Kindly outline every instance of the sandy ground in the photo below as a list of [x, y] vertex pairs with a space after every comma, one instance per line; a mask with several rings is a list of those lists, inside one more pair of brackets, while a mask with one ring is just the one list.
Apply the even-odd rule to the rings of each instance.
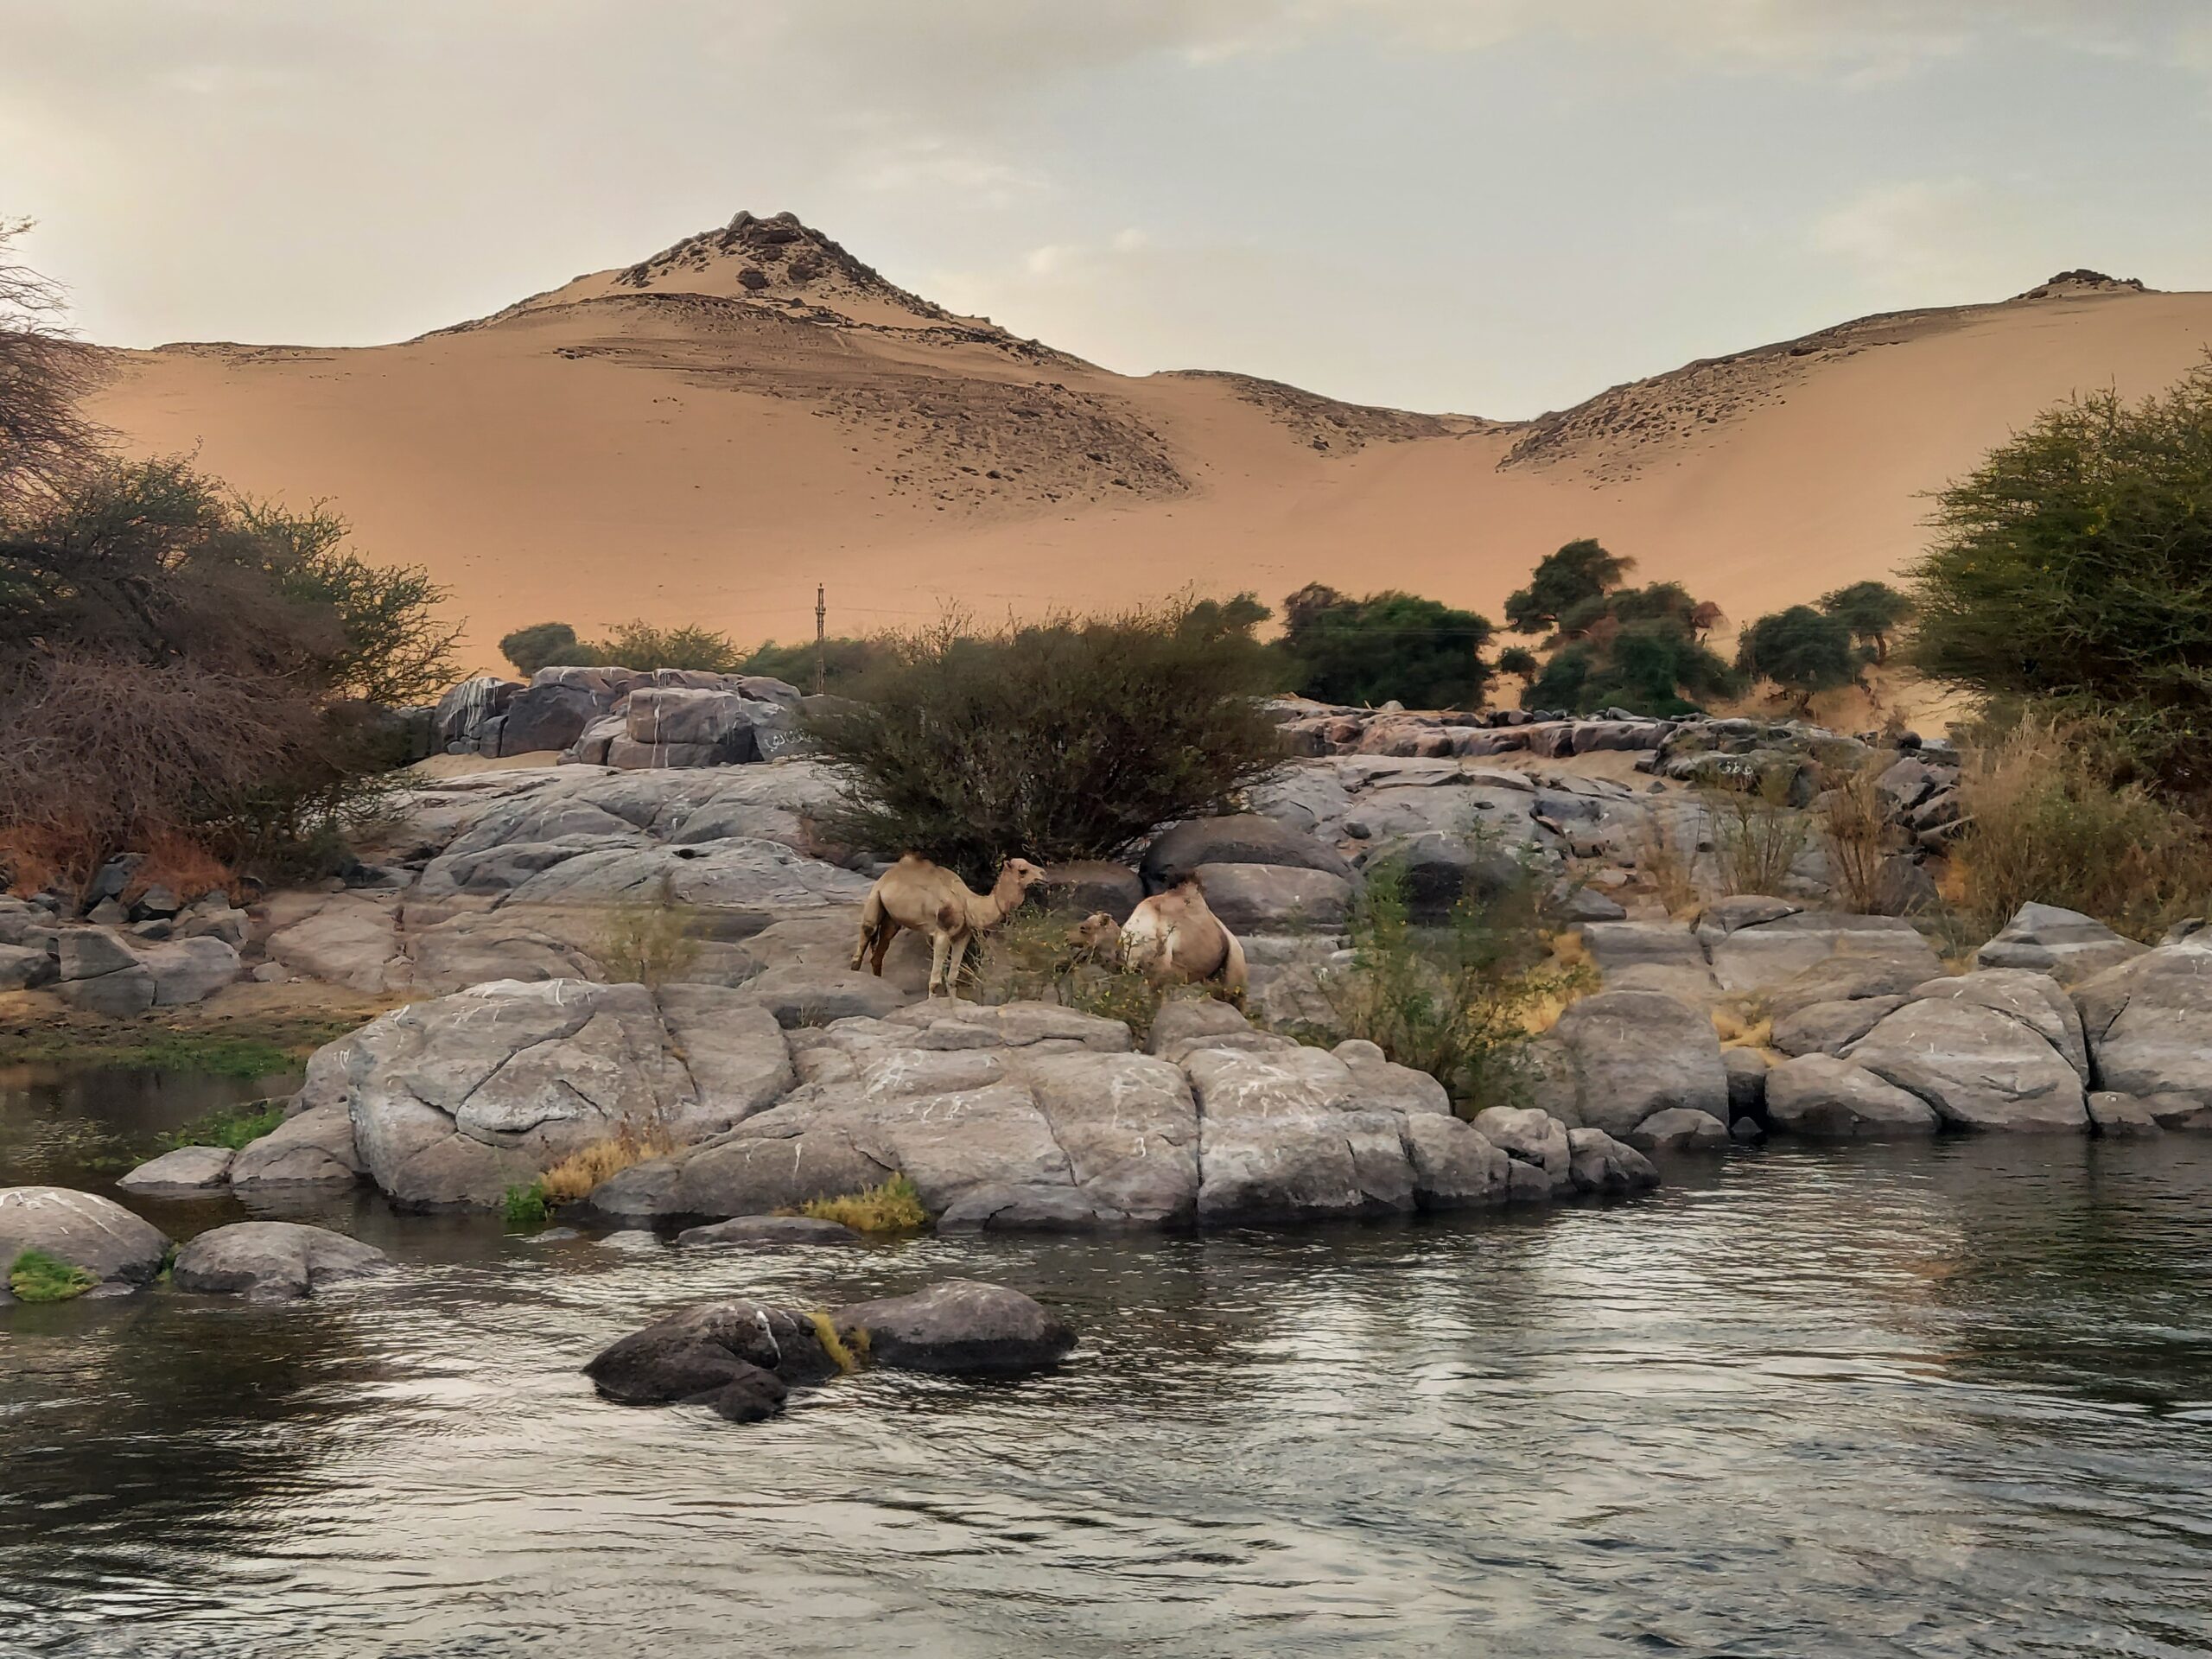
[[195, 346], [124, 355], [95, 410], [140, 451], [196, 451], [206, 467], [254, 494], [329, 501], [351, 518], [367, 557], [426, 564], [450, 588], [474, 665], [497, 667], [494, 640], [515, 626], [564, 619], [587, 632], [632, 617], [723, 628], [745, 641], [810, 635], [817, 583], [826, 585], [833, 633], [920, 624], [954, 605], [984, 618], [1141, 603], [1185, 588], [1279, 597], [1312, 579], [1358, 592], [1398, 586], [1497, 614], [1537, 557], [1572, 537], [1592, 535], [1743, 619], [1899, 566], [1921, 547], [1927, 496], [2054, 400], [2107, 384], [2133, 397], [2170, 385], [2212, 345], [2212, 295], [2068, 290], [1999, 304], [1866, 321], [1609, 391], [1565, 415], [1522, 425], [1359, 409], [1229, 374], [1116, 376], [905, 294], [810, 231], [774, 242], [760, 226], [697, 238], [631, 270], [589, 276], [478, 322], [399, 345], [355, 350]]

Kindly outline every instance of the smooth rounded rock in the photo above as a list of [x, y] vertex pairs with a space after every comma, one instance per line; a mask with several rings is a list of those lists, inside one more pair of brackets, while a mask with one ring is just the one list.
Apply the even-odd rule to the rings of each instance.
[[89, 1273], [99, 1282], [94, 1293], [120, 1294], [150, 1283], [158, 1273], [171, 1243], [161, 1230], [110, 1199], [54, 1185], [0, 1188], [0, 1282], [18, 1255], [33, 1249]]
[[950, 1374], [1008, 1375], [1039, 1370], [1057, 1363], [1076, 1344], [1071, 1326], [1028, 1296], [1010, 1288], [960, 1278], [906, 1296], [854, 1304], [836, 1310], [830, 1317], [838, 1328], [854, 1327], [866, 1332], [870, 1363], [891, 1368]]
[[217, 1228], [196, 1236], [178, 1253], [172, 1281], [180, 1290], [210, 1294], [243, 1294], [254, 1300], [288, 1300], [303, 1299], [326, 1285], [381, 1273], [390, 1265], [383, 1251], [350, 1237], [320, 1227], [285, 1222], [246, 1222]]

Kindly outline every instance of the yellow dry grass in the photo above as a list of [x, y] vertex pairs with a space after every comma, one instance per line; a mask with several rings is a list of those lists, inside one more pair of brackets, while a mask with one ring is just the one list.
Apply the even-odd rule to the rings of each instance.
[[626, 1123], [613, 1136], [588, 1144], [549, 1167], [540, 1179], [546, 1201], [556, 1205], [578, 1201], [613, 1175], [639, 1163], [672, 1154], [679, 1144], [664, 1125], [654, 1122], [640, 1126]]

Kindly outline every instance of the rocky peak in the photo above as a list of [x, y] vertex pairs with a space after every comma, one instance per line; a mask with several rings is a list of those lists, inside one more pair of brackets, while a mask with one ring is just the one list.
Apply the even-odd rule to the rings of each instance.
[[2060, 272], [2018, 297], [2025, 300], [2075, 297], [2090, 294], [2144, 293], [2150, 291], [2139, 278], [2120, 279], [2090, 269], [2084, 268]]
[[763, 219], [741, 209], [724, 226], [689, 236], [647, 259], [613, 274], [617, 288], [704, 291], [840, 310], [851, 301], [868, 300], [934, 321], [948, 317], [941, 308], [890, 283], [836, 242], [787, 210]]

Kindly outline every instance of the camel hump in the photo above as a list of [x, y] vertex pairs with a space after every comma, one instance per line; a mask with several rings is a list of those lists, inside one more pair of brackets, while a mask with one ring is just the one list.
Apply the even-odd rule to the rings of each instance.
[[910, 850], [902, 853], [898, 861], [900, 866], [913, 868], [925, 867], [931, 862], [918, 853]]

